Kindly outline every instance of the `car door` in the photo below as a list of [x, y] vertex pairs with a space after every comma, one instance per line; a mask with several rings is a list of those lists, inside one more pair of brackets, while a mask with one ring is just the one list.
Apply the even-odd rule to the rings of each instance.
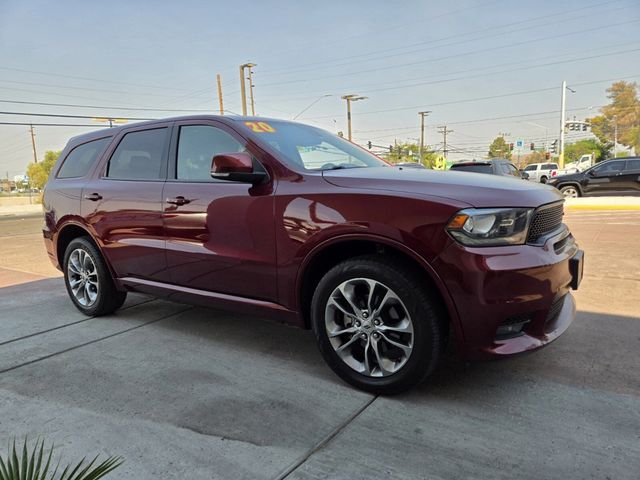
[[92, 179], [84, 186], [81, 213], [92, 230], [108, 261], [118, 277], [129, 277], [160, 280], [167, 280], [164, 232], [161, 207], [163, 185], [166, 177], [168, 149], [171, 123], [159, 123], [152, 126], [125, 129], [117, 135]]
[[589, 170], [585, 173], [586, 177], [583, 187], [583, 193], [589, 195], [614, 195], [624, 189], [621, 173], [624, 169], [625, 165], [625, 160], [611, 160], [603, 163]]
[[244, 139], [236, 132], [221, 122], [211, 121], [183, 121], [175, 124], [171, 145], [169, 177], [164, 188], [163, 216], [167, 243], [167, 262], [172, 283], [190, 288], [267, 300], [276, 300], [276, 272], [273, 209], [273, 186], [271, 182], [260, 186], [211, 178], [211, 160], [216, 154], [246, 151], [256, 158], [258, 154], [249, 150]]
[[621, 180], [623, 192], [628, 195], [640, 195], [640, 158], [632, 158], [626, 160], [625, 169], [621, 174]]

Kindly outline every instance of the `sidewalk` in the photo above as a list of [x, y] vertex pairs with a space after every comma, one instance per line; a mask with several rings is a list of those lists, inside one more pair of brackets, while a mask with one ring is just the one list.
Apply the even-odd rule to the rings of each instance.
[[567, 198], [565, 204], [565, 209], [578, 210], [640, 210], [640, 197], [621, 196], [615, 197], [595, 197]]
[[0, 205], [0, 217], [5, 216], [14, 216], [33, 215], [42, 214], [42, 204], [33, 204], [31, 205]]

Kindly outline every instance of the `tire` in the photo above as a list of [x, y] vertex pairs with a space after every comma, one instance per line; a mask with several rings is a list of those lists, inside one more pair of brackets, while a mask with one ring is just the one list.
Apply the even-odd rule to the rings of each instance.
[[[311, 308], [311, 324], [321, 353], [329, 367], [343, 380], [360, 389], [377, 394], [393, 394], [401, 392], [421, 383], [433, 372], [445, 347], [446, 333], [445, 317], [440, 308], [440, 303], [429, 294], [418, 274], [410, 267], [379, 255], [367, 255], [345, 261], [332, 268], [320, 281], [313, 296]], [[351, 307], [346, 297], [351, 299], [360, 308]], [[369, 310], [366, 299], [371, 299]], [[374, 295], [370, 296], [372, 284]]]
[[581, 196], [580, 191], [578, 188], [572, 185], [568, 185], [560, 188], [560, 192], [562, 193], [565, 198], [577, 198]]
[[65, 252], [63, 266], [64, 279], [68, 294], [77, 309], [87, 316], [98, 316], [110, 314], [122, 306], [128, 293], [118, 291], [108, 268], [100, 252], [88, 237], [81, 237], [73, 240], [69, 243]]
[[548, 180], [546, 176], [542, 176], [540, 179], [540, 183], [545, 184], [546, 184]]

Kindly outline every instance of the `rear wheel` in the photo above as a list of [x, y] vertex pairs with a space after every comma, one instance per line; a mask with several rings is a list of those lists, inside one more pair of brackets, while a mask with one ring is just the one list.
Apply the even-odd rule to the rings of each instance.
[[548, 180], [549, 179], [545, 176], [542, 176], [540, 179], [540, 183], [546, 184]]
[[576, 198], [580, 196], [580, 193], [578, 189], [574, 186], [565, 186], [560, 188], [560, 192], [562, 193], [565, 198]]
[[328, 272], [319, 283], [312, 301], [312, 326], [321, 352], [328, 365], [344, 380], [359, 388], [374, 393], [391, 394], [400, 392], [422, 382], [435, 369], [444, 345], [443, 319], [437, 302], [428, 294], [419, 277], [411, 268], [378, 256], [364, 256], [342, 262]]
[[126, 292], [121, 292], [117, 290], [110, 273], [99, 251], [87, 237], [81, 237], [70, 242], [65, 252], [63, 269], [65, 282], [68, 293], [76, 308], [86, 315], [97, 316], [109, 314], [121, 307], [127, 296]]

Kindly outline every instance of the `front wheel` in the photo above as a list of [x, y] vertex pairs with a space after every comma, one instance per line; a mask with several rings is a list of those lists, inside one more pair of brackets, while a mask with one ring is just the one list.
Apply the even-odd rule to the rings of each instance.
[[330, 270], [318, 284], [312, 302], [312, 326], [321, 352], [326, 362], [342, 379], [359, 388], [373, 393], [390, 394], [401, 392], [425, 380], [437, 364], [444, 346], [443, 316], [437, 301], [428, 294], [416, 272], [399, 262], [377, 256], [363, 256], [342, 262]]
[[573, 186], [567, 186], [559, 188], [561, 193], [562, 193], [565, 198], [577, 198], [581, 195], [580, 194], [577, 188]]
[[98, 249], [88, 238], [82, 237], [70, 242], [65, 253], [63, 265], [65, 284], [69, 295], [76, 308], [86, 315], [91, 316], [97, 316], [109, 314], [121, 307], [127, 296], [127, 292], [121, 292], [117, 290], [110, 273]]

